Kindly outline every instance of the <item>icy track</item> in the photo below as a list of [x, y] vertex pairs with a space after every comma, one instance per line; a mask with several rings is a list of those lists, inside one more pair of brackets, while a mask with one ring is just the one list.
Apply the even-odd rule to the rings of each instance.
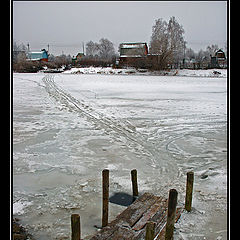
[[[146, 76], [83, 74], [26, 74], [14, 73], [13, 86], [13, 214], [26, 226], [36, 239], [70, 239], [70, 217], [72, 213], [79, 213], [81, 217], [82, 237], [86, 238], [97, 231], [94, 225], [101, 225], [101, 171], [105, 168], [110, 169], [110, 195], [116, 192], [126, 192], [131, 194], [130, 170], [134, 168], [138, 170], [139, 187], [140, 193], [147, 191], [167, 197], [170, 188], [175, 188], [179, 191], [178, 201], [180, 205], [184, 203], [186, 172], [192, 169], [195, 173], [193, 212], [184, 213], [176, 226], [175, 239], [227, 239], [227, 88], [227, 79], [214, 77]], [[110, 220], [125, 208], [114, 204], [110, 203]]]

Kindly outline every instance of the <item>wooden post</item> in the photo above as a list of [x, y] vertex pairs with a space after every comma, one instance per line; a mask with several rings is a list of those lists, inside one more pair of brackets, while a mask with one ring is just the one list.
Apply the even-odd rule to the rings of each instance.
[[176, 212], [177, 198], [178, 193], [175, 189], [171, 189], [169, 192], [168, 204], [167, 221], [166, 225], [165, 240], [173, 240], [173, 235]]
[[72, 214], [71, 217], [71, 226], [72, 232], [71, 239], [74, 240], [80, 240], [81, 238], [80, 222], [80, 218], [79, 214]]
[[155, 222], [149, 221], [148, 221], [146, 225], [146, 231], [145, 240], [152, 240], [154, 239], [155, 231], [155, 226], [156, 226]]
[[187, 175], [186, 193], [185, 200], [185, 209], [189, 212], [191, 211], [192, 207], [192, 199], [193, 187], [194, 177], [194, 173], [192, 172], [188, 172]]
[[131, 171], [131, 175], [132, 185], [133, 196], [135, 199], [138, 195], [138, 191], [137, 176], [137, 171], [138, 170], [134, 169]]
[[107, 226], [108, 222], [108, 218], [109, 200], [109, 171], [108, 169], [104, 169], [102, 172], [102, 190], [103, 194], [102, 199], [102, 227], [103, 227]]

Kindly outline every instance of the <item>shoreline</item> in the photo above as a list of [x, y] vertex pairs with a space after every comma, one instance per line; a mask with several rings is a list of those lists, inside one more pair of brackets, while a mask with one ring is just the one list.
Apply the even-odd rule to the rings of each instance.
[[12, 218], [12, 239], [15, 240], [35, 240], [31, 234], [19, 223], [19, 219], [17, 218]]
[[227, 77], [227, 73], [228, 69], [179, 69], [175, 69], [152, 71], [146, 69], [124, 68], [101, 67], [74, 67], [69, 70], [62, 71], [61, 73], [64, 74], [90, 74], [111, 75], [123, 75], [144, 76], [166, 76], [193, 77], [205, 77], [223, 78]]

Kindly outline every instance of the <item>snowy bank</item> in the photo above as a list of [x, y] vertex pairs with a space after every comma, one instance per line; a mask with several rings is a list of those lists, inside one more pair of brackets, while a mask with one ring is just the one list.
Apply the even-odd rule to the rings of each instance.
[[177, 69], [166, 71], [150, 71], [146, 69], [137, 69], [133, 68], [123, 69], [115, 69], [111, 67], [81, 67], [79, 68], [73, 68], [69, 70], [64, 71], [63, 73], [66, 74], [104, 74], [125, 75], [144, 75], [175, 76], [179, 76], [200, 77], [227, 77], [227, 69], [217, 69], [197, 70], [183, 69], [175, 70]]
[[183, 76], [200, 77], [227, 77], [227, 69], [213, 69], [199, 70], [181, 69], [182, 70], [178, 70], [177, 76]]

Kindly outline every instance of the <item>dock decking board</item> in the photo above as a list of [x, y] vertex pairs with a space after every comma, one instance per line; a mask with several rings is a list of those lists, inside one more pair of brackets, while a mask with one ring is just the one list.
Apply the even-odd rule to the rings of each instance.
[[[89, 240], [139, 240], [145, 238], [146, 226], [147, 221], [153, 221], [156, 223], [155, 234], [155, 238], [158, 240], [164, 240], [164, 235], [167, 216], [167, 206], [168, 202], [167, 199], [148, 193], [144, 193], [143, 195], [136, 200], [132, 204], [116, 217], [116, 219], [114, 220], [96, 234]], [[177, 208], [176, 215], [176, 221], [178, 220], [181, 214], [181, 208]]]

